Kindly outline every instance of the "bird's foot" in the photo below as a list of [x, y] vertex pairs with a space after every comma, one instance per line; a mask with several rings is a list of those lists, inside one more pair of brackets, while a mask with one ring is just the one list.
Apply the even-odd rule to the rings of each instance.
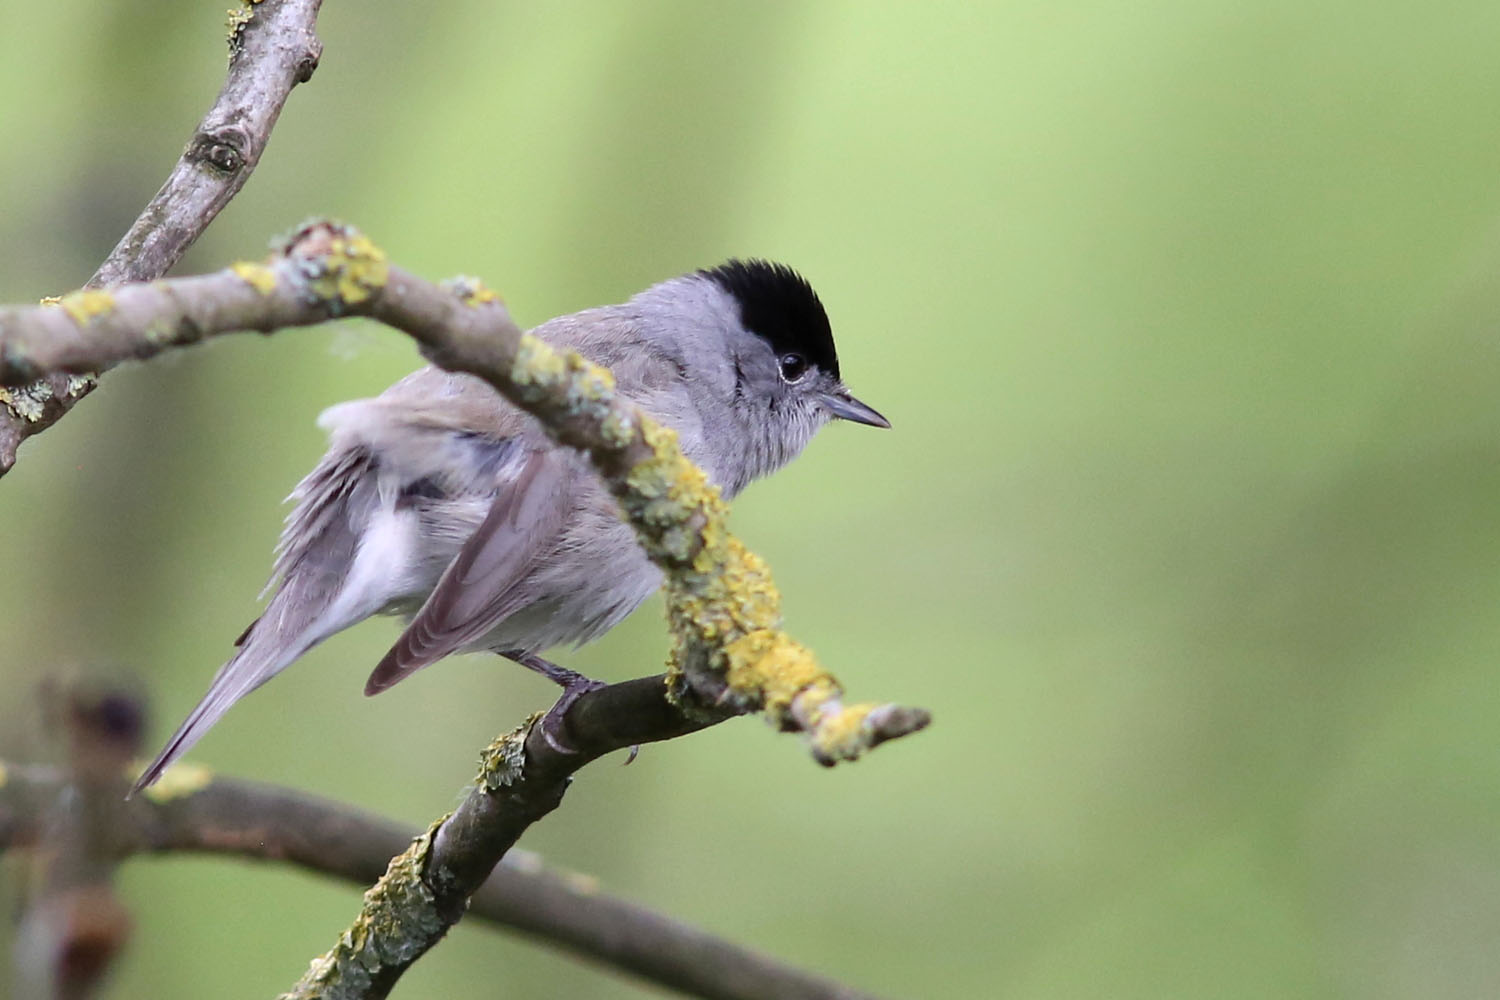
[[[503, 655], [546, 677], [563, 688], [563, 693], [540, 721], [543, 738], [552, 749], [562, 754], [573, 754], [579, 751], [570, 745], [564, 734], [564, 717], [569, 708], [584, 694], [607, 686], [605, 682], [592, 679], [576, 671], [560, 666], [534, 654], [517, 652], [508, 652]], [[627, 764], [634, 760], [639, 750], [639, 746], [631, 746]]]
[[565, 733], [564, 716], [568, 710], [580, 697], [589, 692], [607, 686], [602, 682], [575, 674], [575, 679], [562, 683], [564, 689], [562, 694], [549, 710], [545, 713], [540, 721], [541, 731], [544, 739], [551, 748], [559, 753], [571, 755], [579, 751], [568, 742]]

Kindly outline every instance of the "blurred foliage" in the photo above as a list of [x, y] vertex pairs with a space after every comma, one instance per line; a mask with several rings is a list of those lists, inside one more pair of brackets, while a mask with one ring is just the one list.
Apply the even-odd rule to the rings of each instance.
[[[736, 526], [778, 571], [793, 628], [859, 694], [931, 706], [934, 728], [852, 767], [820, 772], [789, 742], [748, 721], [645, 752], [629, 770], [596, 765], [525, 845], [624, 894], [848, 982], [894, 995], [933, 997], [1475, 997], [1500, 993], [1500, 683], [1500, 527], [1500, 342], [1500, 8], [1492, 3], [1391, 4], [1152, 0], [1140, 3], [328, 4], [323, 67], [291, 100], [259, 171], [183, 267], [194, 271], [250, 255], [309, 213], [349, 218], [421, 275], [482, 274], [529, 324], [736, 254], [783, 258], [808, 274], [830, 307], [850, 386], [893, 419], [893, 432], [831, 427], [798, 463], [741, 500]], [[0, 753], [21, 754], [39, 678], [65, 663], [129, 663], [155, 690], [160, 735], [188, 709], [255, 608], [286, 492], [322, 450], [312, 419], [327, 404], [376, 392], [418, 362], [405, 340], [367, 325], [218, 343], [154, 366], [117, 371], [68, 421], [29, 446], [0, 488], [4, 624]], [[0, 72], [0, 297], [22, 302], [79, 285], [155, 189], [219, 84], [224, 62], [220, 4], [7, 4]], [[396, 626], [373, 622], [329, 643], [233, 712], [193, 755], [225, 771], [302, 786], [421, 824], [448, 806], [485, 740], [552, 696], [535, 677], [480, 656], [445, 663], [373, 701], [358, 691]], [[274, 867], [171, 857], [127, 865], [122, 884], [140, 925], [112, 997], [269, 996], [290, 983], [354, 913], [355, 891]], [[483, 929], [464, 925], [402, 984], [397, 996], [637, 997], [655, 994]], [[655, 669], [665, 650], [660, 620], [650, 609], [568, 663], [612, 679]]]

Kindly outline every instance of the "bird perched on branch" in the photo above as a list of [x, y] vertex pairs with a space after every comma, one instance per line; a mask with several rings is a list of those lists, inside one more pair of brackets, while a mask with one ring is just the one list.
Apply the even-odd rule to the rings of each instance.
[[[404, 615], [410, 623], [372, 673], [364, 690], [373, 695], [450, 653], [489, 649], [544, 674], [566, 689], [554, 714], [596, 683], [538, 656], [552, 645], [589, 642], [617, 624], [659, 587], [662, 579], [620, 516], [614, 499], [581, 454], [552, 442], [542, 426], [476, 377], [428, 367], [398, 382], [379, 397], [336, 405], [319, 418], [332, 437], [328, 452], [290, 496], [296, 502], [279, 541], [266, 611], [237, 639], [237, 653], [219, 669], [206, 694], [134, 785], [137, 791], [153, 782], [236, 703], [327, 637], [376, 614]], [[618, 392], [677, 433], [682, 450], [729, 497], [793, 459], [830, 418], [888, 428], [888, 421], [844, 388], [829, 321], [813, 288], [789, 267], [760, 260], [731, 261], [650, 287], [623, 304], [595, 308], [547, 321], [532, 333], [613, 370]]]

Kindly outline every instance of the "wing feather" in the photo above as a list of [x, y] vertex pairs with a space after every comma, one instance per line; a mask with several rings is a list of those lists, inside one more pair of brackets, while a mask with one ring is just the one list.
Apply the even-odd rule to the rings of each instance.
[[562, 530], [576, 470], [561, 450], [549, 449], [530, 451], [511, 485], [498, 494], [482, 524], [460, 550], [406, 630], [372, 672], [365, 689], [367, 696], [379, 693], [419, 669], [479, 639], [531, 600], [521, 587], [530, 573], [550, 552]]

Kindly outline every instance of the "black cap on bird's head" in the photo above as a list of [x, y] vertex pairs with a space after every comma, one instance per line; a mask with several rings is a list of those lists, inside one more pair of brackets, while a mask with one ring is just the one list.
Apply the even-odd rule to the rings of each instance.
[[831, 327], [822, 303], [809, 283], [791, 267], [759, 259], [744, 260], [734, 259], [714, 268], [700, 271], [702, 275], [715, 281], [738, 302], [744, 327], [769, 342], [776, 354], [797, 353], [813, 364], [837, 378], [840, 373]]
[[[715, 282], [737, 301], [745, 328], [769, 343], [787, 373], [811, 365], [830, 375], [839, 388], [823, 395], [822, 403], [833, 416], [877, 427], [891, 426], [883, 416], [848, 393], [842, 386], [836, 349], [826, 310], [809, 282], [789, 266], [760, 259], [732, 259], [716, 267], [699, 270], [699, 274]], [[788, 375], [788, 381], [795, 381], [795, 376]]]

